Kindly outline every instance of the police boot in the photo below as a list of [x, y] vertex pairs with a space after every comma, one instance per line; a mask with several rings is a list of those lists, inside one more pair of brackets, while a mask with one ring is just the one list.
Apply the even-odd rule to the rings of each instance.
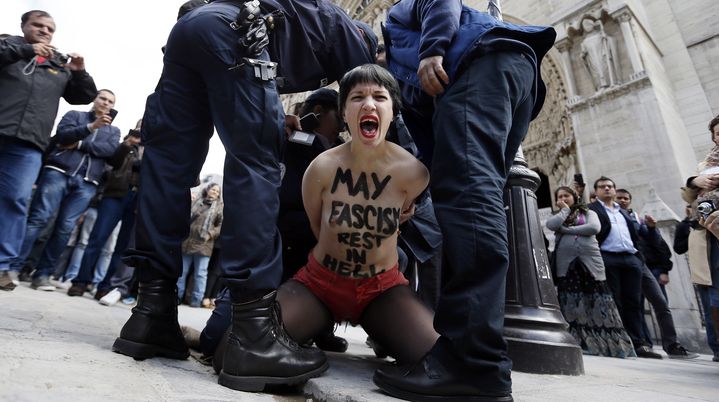
[[186, 359], [189, 355], [189, 350], [186, 344], [177, 319], [177, 296], [176, 281], [168, 279], [158, 279], [139, 283], [137, 306], [132, 309], [132, 315], [122, 328], [120, 335], [113, 345], [113, 351], [141, 360], [157, 356], [161, 356], [176, 359]]
[[320, 349], [301, 347], [288, 336], [282, 323], [279, 304], [275, 300], [276, 290], [261, 298], [244, 303], [232, 303], [232, 324], [222, 360], [222, 369], [219, 375], [219, 384], [237, 390], [255, 392], [263, 390], [266, 385], [292, 385], [302, 383], [321, 374], [329, 367], [325, 355]]

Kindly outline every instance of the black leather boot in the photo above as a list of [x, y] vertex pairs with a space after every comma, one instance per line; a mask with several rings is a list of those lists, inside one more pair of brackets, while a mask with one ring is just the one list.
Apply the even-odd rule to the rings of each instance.
[[279, 305], [275, 300], [276, 290], [261, 298], [246, 303], [232, 304], [232, 326], [222, 358], [222, 369], [219, 375], [219, 384], [237, 390], [254, 392], [261, 391], [268, 385], [292, 385], [301, 383], [319, 375], [329, 367], [325, 355], [320, 349], [301, 347], [288, 336], [282, 323]]
[[186, 359], [189, 355], [189, 351], [182, 334], [177, 318], [177, 296], [176, 281], [168, 279], [159, 279], [139, 283], [137, 306], [132, 309], [132, 315], [122, 328], [120, 335], [113, 344], [113, 351], [141, 360], [157, 356], [162, 356], [175, 359]]
[[314, 342], [316, 346], [322, 350], [327, 351], [341, 353], [345, 353], [348, 347], [348, 342], [344, 338], [334, 335], [334, 330], [335, 329], [331, 328], [326, 331], [314, 337]]

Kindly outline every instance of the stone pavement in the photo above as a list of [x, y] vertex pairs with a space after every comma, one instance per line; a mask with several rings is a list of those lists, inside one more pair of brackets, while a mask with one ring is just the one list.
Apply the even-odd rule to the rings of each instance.
[[[397, 401], [379, 392], [371, 381], [373, 370], [386, 362], [373, 357], [372, 350], [363, 345], [366, 335], [358, 328], [341, 326], [337, 332], [349, 340], [350, 348], [347, 354], [330, 354], [331, 367], [322, 377], [309, 381], [304, 387], [280, 390], [274, 394], [260, 394], [236, 392], [218, 385], [213, 371], [192, 358], [182, 361], [159, 358], [137, 361], [110, 351], [111, 345], [130, 313], [130, 308], [121, 304], [111, 307], [101, 306], [88, 295], [82, 298], [71, 298], [60, 292], [33, 291], [24, 283], [12, 292], [0, 292], [0, 401], [301, 401], [308, 400], [331, 401]], [[515, 401], [719, 401], [719, 363], [713, 363], [707, 354], [698, 359], [686, 361], [636, 359], [626, 360], [585, 356], [585, 375], [575, 377], [513, 373]], [[180, 306], [180, 323], [201, 329], [210, 313], [207, 309], [196, 309]]]

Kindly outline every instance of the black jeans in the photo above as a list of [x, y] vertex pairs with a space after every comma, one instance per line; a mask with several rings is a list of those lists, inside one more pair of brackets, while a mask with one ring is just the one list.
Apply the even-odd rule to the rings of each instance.
[[641, 324], [643, 320], [641, 300], [642, 290], [641, 284], [643, 268], [644, 264], [637, 255], [626, 253], [612, 253], [603, 251], [601, 252], [606, 271], [607, 282], [612, 292], [616, 304], [619, 310], [624, 327], [629, 335], [636, 348], [645, 344], [642, 338]]
[[443, 286], [436, 312], [434, 326], [441, 336], [431, 352], [434, 357], [486, 389], [488, 393], [511, 392], [511, 364], [503, 334], [506, 278], [509, 258], [506, 215], [504, 208], [503, 192], [511, 165], [521, 142], [526, 135], [534, 103], [532, 92], [535, 74], [531, 62], [521, 54], [512, 52], [497, 52], [485, 55], [472, 61], [437, 101], [433, 119], [433, 129], [435, 145], [431, 169], [431, 188], [435, 212], [443, 237]]
[[[646, 265], [643, 265], [641, 285], [643, 295], [650, 303], [654, 311], [660, 328], [662, 344], [664, 348], [677, 342], [677, 335], [672, 316], [667, 299], [655, 277]], [[646, 328], [646, 321], [642, 320], [643, 330]], [[645, 336], [648, 337], [648, 330]]]

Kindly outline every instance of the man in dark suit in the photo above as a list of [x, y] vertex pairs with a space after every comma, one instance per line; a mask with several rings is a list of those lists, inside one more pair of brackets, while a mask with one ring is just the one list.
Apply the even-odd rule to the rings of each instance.
[[594, 190], [597, 197], [597, 201], [590, 203], [589, 208], [596, 212], [599, 217], [601, 225], [600, 232], [596, 235], [600, 248], [606, 271], [607, 282], [611, 289], [625, 328], [631, 337], [638, 357], [653, 358], [661, 359], [661, 355], [656, 353], [642, 340], [641, 333], [642, 312], [641, 303], [641, 283], [643, 267], [643, 261], [637, 247], [637, 242], [639, 238], [638, 228], [633, 218], [614, 201], [616, 194], [615, 183], [609, 178], [602, 176], [594, 182]]

